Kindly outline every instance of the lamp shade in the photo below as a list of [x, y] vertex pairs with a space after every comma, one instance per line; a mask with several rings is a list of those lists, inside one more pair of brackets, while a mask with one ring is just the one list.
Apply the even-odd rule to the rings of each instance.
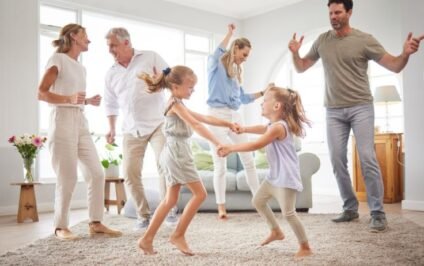
[[391, 85], [385, 85], [387, 86], [382, 86], [376, 87], [376, 88], [374, 92], [374, 102], [379, 103], [396, 102], [400, 102], [401, 100], [399, 93], [397, 91], [395, 86]]

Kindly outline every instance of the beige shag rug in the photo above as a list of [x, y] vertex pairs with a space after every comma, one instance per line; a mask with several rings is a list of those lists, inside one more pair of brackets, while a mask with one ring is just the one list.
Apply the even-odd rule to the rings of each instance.
[[[217, 221], [215, 213], [201, 213], [196, 216], [187, 233], [187, 240], [196, 255], [191, 257], [185, 256], [173, 247], [167, 240], [172, 230], [163, 224], [155, 240], [155, 247], [159, 254], [151, 256], [144, 256], [137, 247], [136, 243], [141, 233], [132, 231], [135, 220], [120, 216], [106, 215], [105, 224], [121, 229], [124, 233], [123, 237], [111, 238], [100, 236], [89, 238], [87, 222], [82, 222], [71, 229], [82, 237], [77, 241], [60, 241], [53, 236], [35, 241], [27, 246], [0, 255], [0, 265], [192, 265], [351, 265], [424, 265], [424, 229], [398, 215], [388, 215], [389, 227], [385, 233], [370, 233], [367, 229], [369, 217], [361, 216], [359, 220], [350, 223], [334, 224], [329, 219], [335, 215], [323, 214], [299, 214], [307, 233], [314, 255], [299, 262], [294, 261], [293, 257], [298, 247], [295, 237], [287, 223], [278, 216], [286, 236], [286, 240], [274, 242], [264, 247], [258, 247], [258, 243], [269, 233], [265, 221], [256, 213], [231, 213], [229, 220], [224, 222]], [[8, 241], [3, 237], [0, 241]]]

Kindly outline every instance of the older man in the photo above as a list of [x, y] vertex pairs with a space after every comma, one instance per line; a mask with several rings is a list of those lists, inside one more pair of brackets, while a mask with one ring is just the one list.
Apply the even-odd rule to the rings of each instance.
[[[150, 51], [140, 51], [133, 49], [128, 31], [123, 28], [111, 28], [106, 36], [109, 51], [115, 59], [115, 63], [107, 73], [105, 83], [105, 92], [104, 97], [106, 114], [108, 118], [110, 129], [106, 137], [108, 143], [114, 143], [116, 134], [116, 121], [120, 109], [123, 115], [123, 165], [125, 182], [136, 204], [138, 218], [136, 225], [136, 229], [146, 228], [149, 224], [150, 218], [150, 208], [144, 190], [141, 175], [144, 157], [148, 143], [153, 147], [157, 162], [163, 147], [165, 139], [161, 130], [165, 101], [163, 92], [151, 94], [146, 91], [146, 84], [136, 76], [143, 72], [151, 74], [157, 69], [161, 70], [169, 66], [157, 53]], [[157, 164], [159, 174], [161, 199], [165, 198], [166, 187], [164, 177], [158, 163]], [[174, 225], [178, 222], [175, 208], [167, 215], [166, 224]]]

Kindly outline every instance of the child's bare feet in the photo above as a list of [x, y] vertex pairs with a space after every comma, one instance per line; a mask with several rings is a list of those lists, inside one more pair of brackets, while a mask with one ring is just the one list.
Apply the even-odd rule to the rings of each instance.
[[139, 248], [143, 250], [145, 256], [146, 255], [153, 255], [158, 253], [153, 249], [152, 241], [148, 241], [143, 238], [139, 238], [138, 240], [138, 244]]
[[308, 242], [301, 244], [299, 251], [295, 254], [295, 260], [300, 260], [307, 256], [309, 256], [313, 254], [312, 251], [309, 246]]
[[170, 243], [172, 244], [184, 254], [189, 256], [193, 256], [194, 254], [188, 246], [184, 237], [183, 236], [179, 237], [174, 237], [176, 236], [171, 235], [169, 239]]
[[227, 213], [219, 213], [218, 215], [218, 219], [222, 221], [224, 221], [228, 219]]
[[218, 204], [218, 219], [220, 220], [224, 220], [228, 219], [226, 209], [224, 204]]
[[286, 237], [285, 236], [281, 230], [281, 229], [277, 228], [279, 229], [275, 229], [271, 230], [270, 234], [269, 235], [261, 244], [261, 246], [263, 246], [268, 244], [276, 240], [282, 240]]

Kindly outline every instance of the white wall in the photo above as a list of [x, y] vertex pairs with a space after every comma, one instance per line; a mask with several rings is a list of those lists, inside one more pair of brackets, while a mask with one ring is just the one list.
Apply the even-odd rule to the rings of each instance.
[[[419, 210], [424, 211], [424, 195], [423, 191], [424, 187], [424, 167], [422, 158], [424, 149], [424, 141], [423, 137], [424, 127], [424, 120], [423, 116], [424, 112], [424, 43], [421, 42], [421, 49], [417, 54], [410, 58], [408, 65], [403, 72], [404, 100], [405, 130], [405, 161], [406, 159], [405, 199], [402, 203], [402, 208], [406, 209]], [[420, 0], [403, 1], [400, 11], [404, 19], [402, 21], [402, 29], [401, 33], [402, 37], [407, 36], [408, 32], [413, 32], [420, 35], [424, 34], [424, 22], [423, 18], [424, 8], [424, 1]]]
[[0, 28], [1, 44], [0, 55], [1, 61], [0, 66], [1, 88], [0, 92], [1, 110], [0, 115], [1, 119], [0, 128], [0, 146], [9, 146], [6, 141], [10, 134], [36, 130], [37, 128], [37, 102], [34, 100], [36, 96], [36, 88], [38, 80], [37, 73], [37, 64], [38, 60], [36, 44], [38, 40], [38, 2], [21, 0], [15, 1], [8, 0], [0, 2]]
[[[326, 5], [327, 1], [317, 0], [309, 0], [243, 21], [244, 34], [251, 40], [253, 47], [250, 59], [246, 62], [245, 84], [248, 90], [254, 91], [268, 83], [273, 72], [282, 56], [288, 52], [287, 45], [294, 32], [305, 35], [305, 42], [311, 40], [308, 36], [318, 31], [323, 32], [325, 28], [329, 29], [328, 9]], [[422, 117], [424, 110], [423, 102], [424, 98], [424, 70], [424, 46], [422, 42], [420, 51], [411, 57], [408, 65], [403, 72], [402, 83], [404, 94], [403, 104], [405, 109], [406, 172], [405, 183], [405, 200], [402, 207], [423, 210], [424, 196], [421, 191], [424, 187], [424, 181], [421, 177], [424, 173], [424, 166], [419, 159], [424, 148], [424, 141], [422, 137], [424, 119]], [[403, 44], [409, 31], [413, 31], [419, 35], [424, 34], [422, 15], [424, 11], [424, 2], [419, 0], [412, 1], [390, 0], [355, 0], [354, 5], [351, 26], [372, 34], [381, 42], [388, 52], [398, 56], [401, 52]], [[319, 153], [322, 167], [317, 175], [314, 175], [314, 191], [327, 191], [328, 187], [335, 186], [335, 181], [327, 153]], [[246, 117], [250, 118], [252, 122], [260, 120], [259, 104], [253, 108], [245, 109]]]

